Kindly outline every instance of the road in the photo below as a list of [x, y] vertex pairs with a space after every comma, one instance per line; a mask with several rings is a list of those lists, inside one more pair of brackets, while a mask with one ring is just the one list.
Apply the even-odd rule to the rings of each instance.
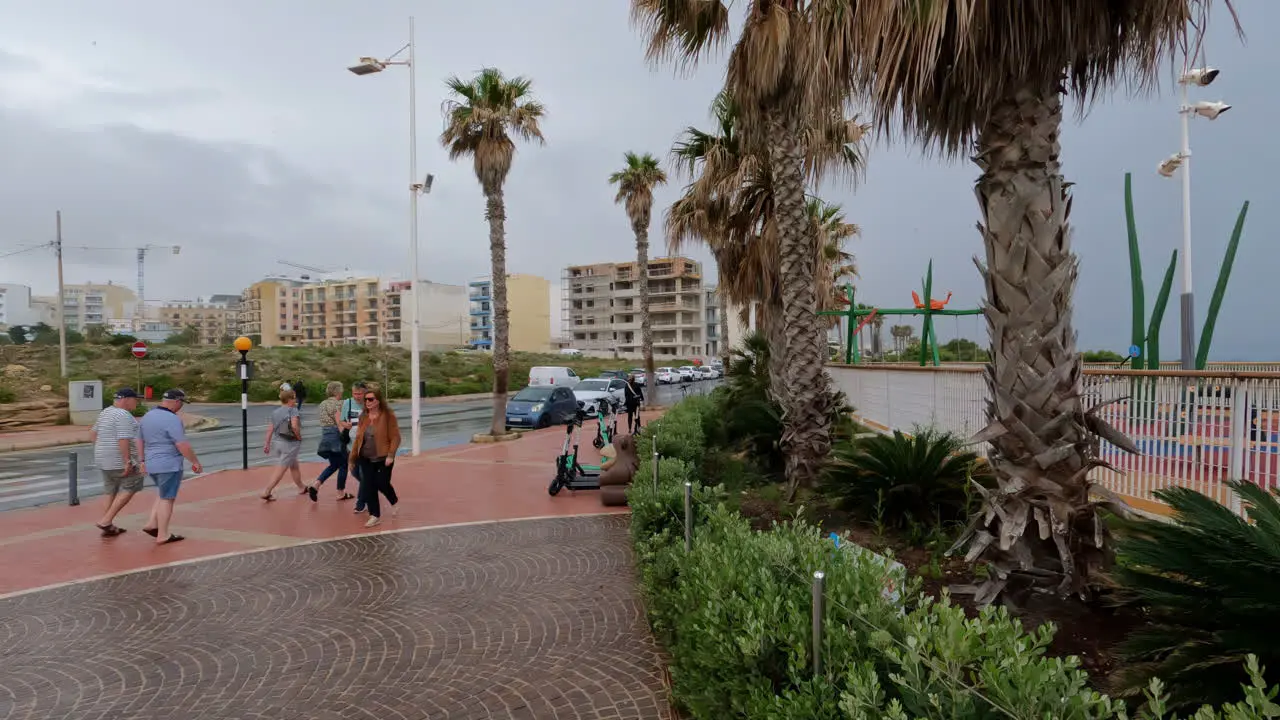
[[[93, 462], [92, 445], [77, 445], [0, 454], [0, 511], [68, 501], [69, 456], [74, 453], [77, 458], [79, 495], [82, 500], [102, 494], [100, 476]], [[206, 473], [242, 467], [241, 412], [238, 405], [194, 404], [188, 407], [191, 413], [219, 420], [217, 428], [189, 434], [193, 447]], [[426, 450], [469, 442], [473, 434], [488, 431], [491, 415], [491, 400], [482, 399], [452, 403], [423, 405], [422, 449]], [[269, 464], [271, 459], [262, 452], [262, 442], [272, 405], [251, 405], [248, 411], [249, 439], [249, 463], [251, 467]], [[314, 404], [308, 403], [303, 409], [305, 443], [313, 449], [303, 451], [303, 461], [318, 460], [313, 453], [315, 441]], [[677, 402], [683, 395], [679, 385], [659, 386], [657, 403], [667, 405]], [[392, 404], [403, 430], [410, 428], [410, 406], [408, 402], [397, 402]], [[721, 381], [714, 380], [689, 383], [684, 392], [690, 395], [707, 393]], [[409, 441], [407, 437], [401, 452], [408, 452]]]

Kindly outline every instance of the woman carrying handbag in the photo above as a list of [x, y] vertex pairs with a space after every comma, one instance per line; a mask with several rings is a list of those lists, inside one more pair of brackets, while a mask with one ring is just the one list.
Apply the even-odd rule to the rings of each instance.
[[353, 443], [350, 455], [350, 465], [359, 472], [361, 499], [370, 516], [364, 527], [373, 528], [381, 523], [381, 508], [379, 495], [385, 496], [395, 516], [398, 497], [391, 483], [392, 470], [401, 440], [401, 433], [393, 411], [386, 406], [381, 389], [368, 389], [364, 395], [364, 409], [356, 426], [358, 430], [353, 433]]

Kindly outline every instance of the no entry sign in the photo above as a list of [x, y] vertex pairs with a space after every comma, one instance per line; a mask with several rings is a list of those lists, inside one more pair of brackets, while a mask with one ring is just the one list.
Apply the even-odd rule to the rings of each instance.
[[144, 341], [137, 341], [132, 345], [131, 350], [132, 354], [137, 358], [142, 358], [146, 356], [148, 352], [148, 348]]

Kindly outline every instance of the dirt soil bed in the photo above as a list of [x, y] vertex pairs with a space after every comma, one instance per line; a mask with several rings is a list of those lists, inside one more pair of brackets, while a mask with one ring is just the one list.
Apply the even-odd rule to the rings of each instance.
[[[1061, 599], [1037, 595], [1022, 600], [1019, 606], [1008, 607], [1029, 631], [1050, 621], [1058, 628], [1048, 652], [1056, 657], [1077, 656], [1096, 689], [1105, 693], [1108, 689], [1110, 676], [1115, 667], [1117, 646], [1142, 620], [1132, 614], [1097, 605], [1088, 605], [1076, 599]], [[877, 552], [891, 551], [894, 557], [922, 580], [923, 591], [938, 598], [946, 587], [976, 583], [974, 573], [962, 557], [944, 557], [945, 548], [930, 549], [912, 546], [903, 538], [890, 532], [883, 534], [849, 514], [826, 506], [819, 497], [811, 496], [803, 500], [805, 517], [826, 532], [838, 533], [859, 545]], [[774, 488], [745, 493], [738, 504], [740, 513], [758, 530], [765, 530], [775, 522], [784, 522], [796, 514], [785, 507]], [[965, 609], [971, 617], [978, 614], [970, 596], [953, 596], [951, 602]]]

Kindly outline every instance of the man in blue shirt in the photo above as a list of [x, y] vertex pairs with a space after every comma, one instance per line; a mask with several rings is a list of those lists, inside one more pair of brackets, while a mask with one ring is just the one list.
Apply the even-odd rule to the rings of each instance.
[[143, 532], [156, 538], [156, 544], [165, 544], [184, 540], [183, 536], [169, 533], [169, 525], [184, 469], [184, 458], [190, 461], [193, 473], [200, 474], [203, 469], [186, 437], [182, 421], [177, 413], [186, 402], [185, 392], [179, 389], [169, 389], [164, 392], [160, 405], [146, 413], [139, 424], [144, 461], [141, 470], [151, 478], [157, 488], [157, 498]]

